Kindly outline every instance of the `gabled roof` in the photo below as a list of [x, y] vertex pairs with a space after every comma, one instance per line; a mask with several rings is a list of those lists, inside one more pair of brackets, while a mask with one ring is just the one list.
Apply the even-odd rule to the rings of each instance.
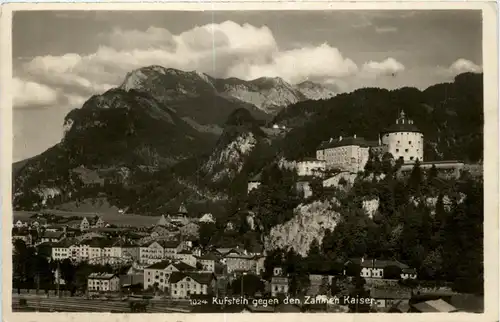
[[65, 238], [56, 243], [53, 243], [52, 246], [54, 248], [66, 248], [71, 246], [77, 243], [76, 242], [74, 239], [66, 238]]
[[359, 258], [354, 258], [356, 259], [349, 259], [346, 263], [346, 264], [350, 262], [357, 264], [364, 268], [382, 268], [382, 269], [388, 266], [396, 266], [401, 268], [402, 269], [409, 269], [408, 265], [407, 265], [396, 260], [387, 260], [369, 259], [365, 259], [363, 260]]
[[88, 277], [88, 279], [93, 279], [108, 280], [116, 276], [116, 274], [106, 273], [91, 273]]
[[164, 248], [177, 248], [180, 244], [181, 243], [180, 240], [177, 240], [171, 241], [162, 240], [157, 242]]
[[63, 236], [64, 234], [65, 233], [61, 231], [55, 232], [45, 231], [42, 235], [41, 237], [44, 238], [59, 238]]
[[187, 271], [192, 271], [196, 269], [196, 268], [181, 261], [168, 260], [164, 260], [164, 261], [159, 262], [146, 267], [146, 269], [155, 269], [162, 270], [166, 268], [171, 265], [175, 267], [178, 271], [182, 272]]
[[167, 226], [168, 224], [168, 223], [164, 215], [162, 215], [160, 219], [158, 221], [156, 225], [159, 226]]
[[218, 259], [216, 255], [210, 252], [208, 253], [207, 253], [199, 257], [197, 257], [201, 260], [216, 260]]
[[176, 283], [188, 277], [192, 278], [195, 281], [200, 284], [209, 284], [216, 277], [211, 273], [205, 273], [183, 272], [173, 272], [170, 277], [169, 282], [172, 283]]
[[81, 245], [87, 245], [90, 247], [102, 248], [106, 247], [110, 247], [114, 244], [113, 240], [111, 240], [103, 238], [95, 238], [88, 240], [83, 240], [85, 241], [81, 242]]
[[340, 137], [336, 139], [331, 139], [327, 141], [321, 143], [317, 150], [322, 150], [326, 149], [339, 147], [344, 146], [351, 146], [369, 147], [373, 146], [374, 143], [370, 141], [365, 140], [363, 137]]

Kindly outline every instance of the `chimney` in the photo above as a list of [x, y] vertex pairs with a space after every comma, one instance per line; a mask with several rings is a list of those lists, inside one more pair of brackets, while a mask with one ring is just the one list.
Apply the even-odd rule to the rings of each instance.
[[364, 261], [364, 257], [365, 256], [361, 257], [361, 263], [365, 262]]
[[356, 134], [355, 133], [353, 137], [356, 138]]
[[331, 143], [333, 140], [333, 138], [330, 138], [329, 142]]
[[342, 141], [342, 136], [339, 136], [339, 141]]

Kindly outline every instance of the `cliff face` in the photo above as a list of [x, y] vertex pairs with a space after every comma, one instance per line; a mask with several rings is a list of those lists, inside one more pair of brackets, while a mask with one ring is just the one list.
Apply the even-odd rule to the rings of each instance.
[[269, 235], [265, 237], [265, 249], [270, 250], [278, 248], [288, 249], [293, 248], [295, 251], [303, 256], [307, 255], [311, 241], [316, 238], [321, 245], [326, 229], [333, 231], [340, 219], [340, 214], [332, 209], [338, 203], [335, 199], [327, 201], [315, 201], [310, 204], [302, 204], [295, 209], [295, 214], [294, 218], [284, 224], [273, 227]]

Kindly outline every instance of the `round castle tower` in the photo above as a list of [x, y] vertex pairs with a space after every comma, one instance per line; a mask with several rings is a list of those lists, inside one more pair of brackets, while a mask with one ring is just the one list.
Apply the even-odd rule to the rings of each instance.
[[424, 159], [423, 150], [423, 144], [424, 138], [422, 132], [413, 124], [413, 120], [406, 118], [404, 111], [401, 111], [400, 116], [395, 123], [386, 129], [382, 134], [382, 143], [385, 148], [386, 152], [391, 153], [395, 160], [402, 158], [405, 163], [414, 163], [417, 159], [422, 163]]

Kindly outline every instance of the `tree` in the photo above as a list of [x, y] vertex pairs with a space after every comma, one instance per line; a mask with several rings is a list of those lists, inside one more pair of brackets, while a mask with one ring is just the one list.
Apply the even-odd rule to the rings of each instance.
[[241, 289], [242, 284], [243, 286], [243, 295], [253, 297], [258, 292], [263, 293], [265, 289], [265, 286], [262, 280], [258, 276], [251, 274], [246, 274], [248, 275], [243, 275], [234, 280], [231, 285], [231, 289], [233, 293], [233, 295], [237, 295], [242, 294]]
[[308, 271], [312, 273], [318, 273], [323, 271], [323, 267], [324, 259], [321, 253], [321, 252], [318, 240], [315, 237], [310, 244], [308, 253], [306, 258], [308, 267]]
[[60, 266], [60, 270], [61, 278], [65, 281], [66, 285], [71, 286], [73, 286], [76, 280], [76, 269], [74, 265], [72, 263], [70, 259], [66, 258], [61, 262]]
[[420, 167], [420, 162], [421, 161], [417, 160], [416, 161], [413, 168], [409, 178], [408, 184], [410, 192], [411, 190], [412, 195], [420, 195], [420, 191], [422, 180], [423, 180], [422, 171]]
[[216, 226], [214, 223], [203, 223], [200, 225], [199, 232], [199, 244], [204, 248], [205, 248], [210, 245], [212, 240], [214, 236], [217, 231]]
[[322, 276], [321, 283], [319, 289], [319, 294], [322, 295], [330, 295], [331, 288], [330, 285], [327, 274], [326, 276]]

